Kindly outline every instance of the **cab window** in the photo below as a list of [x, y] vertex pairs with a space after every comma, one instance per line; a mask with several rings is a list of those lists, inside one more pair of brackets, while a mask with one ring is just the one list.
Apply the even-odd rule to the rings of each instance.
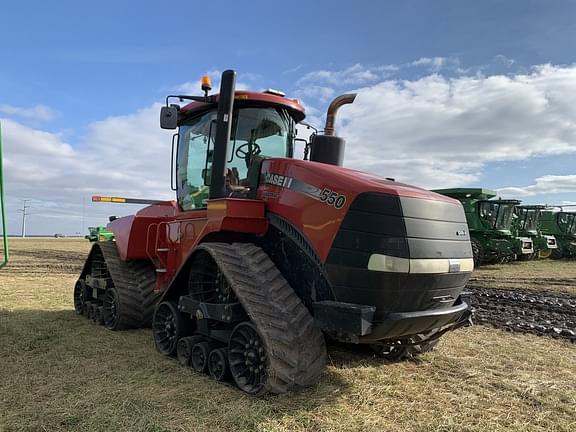
[[212, 163], [211, 159], [214, 146], [213, 140], [215, 135], [216, 111], [210, 111], [191, 120], [187, 124], [180, 127], [179, 136], [177, 170], [177, 189], [178, 201], [183, 210], [201, 209], [206, 207], [209, 190], [209, 176]]

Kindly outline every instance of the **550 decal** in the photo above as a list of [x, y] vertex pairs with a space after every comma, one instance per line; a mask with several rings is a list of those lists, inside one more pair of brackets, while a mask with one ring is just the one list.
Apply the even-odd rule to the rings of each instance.
[[345, 195], [341, 195], [336, 192], [326, 188], [324, 188], [321, 192], [319, 197], [320, 201], [324, 202], [329, 205], [333, 206], [338, 209], [342, 208], [346, 204], [346, 199]]

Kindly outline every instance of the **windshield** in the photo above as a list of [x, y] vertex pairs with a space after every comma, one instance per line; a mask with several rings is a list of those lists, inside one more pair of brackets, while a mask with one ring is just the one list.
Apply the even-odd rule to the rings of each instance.
[[479, 210], [479, 214], [481, 219], [482, 219], [487, 223], [490, 228], [494, 229], [496, 223], [498, 212], [498, 205], [497, 203], [485, 201], [480, 203]]
[[576, 234], [576, 214], [568, 213], [564, 213], [562, 212], [558, 214], [558, 224], [561, 231], [567, 234]]
[[520, 227], [522, 230], [529, 231], [535, 231], [538, 229], [538, 225], [540, 217], [540, 211], [536, 209], [531, 209], [521, 208], [520, 210], [519, 208]]
[[[235, 110], [233, 120], [227, 160], [227, 167], [238, 183], [245, 184], [252, 161], [264, 157], [291, 157], [293, 152], [293, 137], [294, 121], [285, 109], [264, 107], [266, 108], [242, 108]], [[208, 199], [214, 144], [216, 120], [216, 111], [212, 110], [197, 115], [180, 126], [177, 159], [177, 192], [179, 205], [185, 210], [205, 208]]]
[[499, 208], [498, 215], [496, 223], [495, 228], [499, 230], [510, 230], [511, 228], [513, 214], [514, 210], [514, 206], [509, 204], [498, 204]]
[[488, 201], [480, 202], [479, 209], [479, 217], [484, 220], [490, 228], [500, 230], [510, 230], [514, 211], [514, 205]]
[[253, 156], [266, 157], [292, 157], [292, 135], [293, 121], [285, 110], [272, 108], [244, 108], [237, 111], [233, 124], [228, 158], [227, 162], [229, 167], [236, 170], [240, 180], [247, 178], [247, 171]]

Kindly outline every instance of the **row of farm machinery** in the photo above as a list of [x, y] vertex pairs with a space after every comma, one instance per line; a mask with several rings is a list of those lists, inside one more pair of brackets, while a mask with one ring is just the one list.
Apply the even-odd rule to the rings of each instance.
[[[520, 201], [497, 199], [494, 192], [482, 189], [449, 189], [430, 191], [342, 167], [345, 141], [334, 134], [336, 113], [343, 106], [354, 102], [356, 94], [339, 95], [328, 107], [325, 129], [307, 139], [297, 137], [298, 125], [306, 125], [303, 105], [277, 91], [252, 92], [235, 90], [235, 71], [224, 71], [219, 94], [210, 95], [210, 80], [202, 78], [203, 96], [169, 95], [160, 114], [160, 127], [175, 131], [172, 141], [172, 189], [177, 193], [174, 201], [95, 197], [93, 201], [150, 204], [133, 215], [111, 219], [107, 227], [93, 227], [88, 238], [93, 244], [73, 291], [75, 311], [113, 331], [151, 327], [157, 351], [219, 381], [232, 383], [248, 394], [283, 393], [315, 384], [325, 367], [327, 342], [366, 347], [387, 361], [415, 357], [432, 350], [445, 333], [471, 324], [472, 306], [482, 304], [465, 289], [476, 265], [542, 257], [562, 258], [576, 255], [576, 212], [539, 206], [520, 205]], [[574, 316], [575, 305], [568, 300], [558, 319]], [[303, 159], [294, 154], [296, 141], [305, 142]], [[570, 323], [562, 322], [560, 336], [571, 337]], [[171, 98], [188, 102], [184, 107], [170, 102]], [[551, 331], [545, 326], [536, 329], [544, 334]]]

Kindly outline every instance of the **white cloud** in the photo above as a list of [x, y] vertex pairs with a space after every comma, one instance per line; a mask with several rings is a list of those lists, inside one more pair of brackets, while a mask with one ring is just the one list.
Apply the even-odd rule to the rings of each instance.
[[430, 187], [463, 185], [480, 178], [483, 165], [492, 161], [521, 160], [540, 155], [558, 155], [576, 152], [576, 107], [572, 100], [576, 90], [576, 67], [560, 67], [545, 65], [533, 69], [529, 74], [511, 76], [469, 77], [446, 78], [439, 75], [432, 75], [411, 81], [387, 80], [357, 90], [359, 95], [355, 103], [342, 109], [339, 124], [340, 134], [348, 140], [345, 163], [353, 167], [389, 173], [403, 180]]
[[[576, 155], [576, 105], [572, 102], [576, 89], [576, 67], [543, 65], [532, 69], [529, 73], [505, 76], [464, 76], [448, 78], [435, 74], [412, 80], [389, 80], [380, 75], [373, 83], [371, 73], [378, 75], [376, 70], [357, 65], [342, 71], [327, 71], [323, 79], [349, 83], [342, 90], [359, 87], [356, 103], [342, 108], [337, 126], [338, 133], [347, 139], [345, 165], [428, 188], [462, 186], [481, 181], [484, 165], [496, 161], [524, 160], [537, 155]], [[89, 124], [83, 137], [73, 146], [65, 141], [62, 135], [32, 128], [14, 120], [4, 119], [5, 171], [11, 232], [19, 231], [19, 198], [33, 198], [29, 232], [80, 232], [83, 198], [87, 199], [86, 207], [87, 223], [105, 223], [107, 214], [130, 214], [136, 208], [111, 205], [90, 204], [89, 197], [94, 194], [170, 199], [173, 195], [169, 188], [171, 132], [159, 129], [158, 113], [161, 104], [155, 104], [128, 115], [112, 117]], [[556, 176], [551, 174], [536, 179], [535, 184], [520, 188], [504, 188], [501, 192], [524, 196], [576, 191], [575, 176]], [[318, 86], [316, 100], [333, 97], [333, 86], [310, 82], [310, 86]], [[321, 125], [321, 104], [308, 105], [309, 121], [316, 125]], [[357, 86], [358, 79], [368, 81], [362, 86]], [[194, 94], [198, 94], [199, 84], [194, 83]], [[302, 128], [301, 137], [311, 133]]]
[[3, 104], [0, 107], [0, 113], [12, 117], [17, 117], [30, 120], [43, 121], [49, 121], [57, 117], [58, 113], [52, 109], [44, 105], [36, 105], [32, 107], [19, 107], [11, 105]]
[[174, 197], [170, 190], [170, 133], [159, 128], [158, 114], [161, 104], [156, 104], [132, 114], [110, 118], [89, 124], [86, 134], [75, 148], [64, 142], [61, 135], [37, 130], [8, 119], [3, 119], [5, 181], [10, 233], [19, 233], [21, 198], [32, 199], [28, 233], [76, 232], [81, 230], [83, 199], [86, 203], [86, 224], [106, 224], [108, 214], [131, 214], [137, 207], [91, 204], [90, 195], [108, 195], [168, 199]]
[[[576, 174], [572, 175], [566, 175], [562, 176], [558, 175], [548, 175], [536, 178], [534, 184], [523, 187], [509, 187], [498, 189], [498, 192], [504, 197], [511, 197], [511, 198], [553, 194], [564, 193], [576, 193]], [[567, 205], [571, 203], [568, 201], [561, 204]]]

